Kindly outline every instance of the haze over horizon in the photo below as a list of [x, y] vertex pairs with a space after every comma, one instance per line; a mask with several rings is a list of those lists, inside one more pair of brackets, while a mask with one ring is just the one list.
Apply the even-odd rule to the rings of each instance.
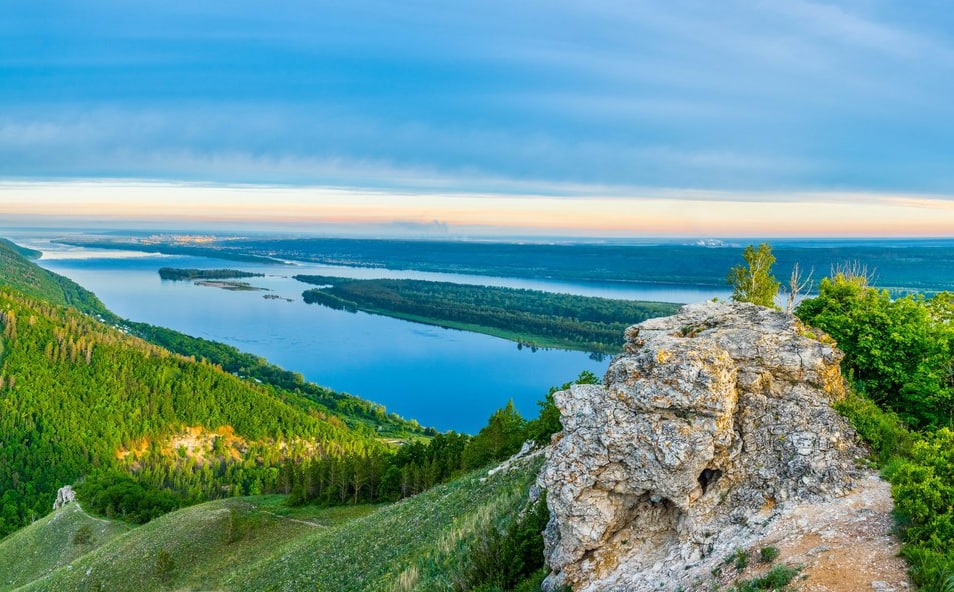
[[341, 4], [290, 1], [266, 6], [255, 2], [30, 2], [9, 2], [0, 28], [0, 226], [57, 220], [265, 227], [403, 235], [652, 237], [661, 236], [950, 236], [954, 223], [954, 16], [941, 1], [904, 5], [875, 1], [752, 3], [661, 2], [389, 3], [372, 0]]

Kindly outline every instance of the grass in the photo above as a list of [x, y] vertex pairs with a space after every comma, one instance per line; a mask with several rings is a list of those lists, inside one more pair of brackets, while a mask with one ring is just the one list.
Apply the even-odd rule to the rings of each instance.
[[[20, 530], [0, 541], [0, 591], [11, 590], [41, 578], [121, 536], [132, 528], [124, 523], [102, 520], [89, 516], [76, 504], [72, 504], [39, 520], [28, 527]], [[88, 533], [89, 543], [82, 543], [83, 533]]]
[[418, 591], [444, 591], [453, 589], [455, 580], [464, 567], [471, 536], [488, 523], [502, 523], [513, 516], [526, 501], [527, 491], [539, 466], [535, 462], [532, 467], [491, 477], [479, 472], [384, 508], [364, 518], [348, 522], [339, 528], [320, 531], [298, 540], [246, 567], [222, 582], [224, 589], [256, 591], [263, 590], [371, 591], [412, 589]]
[[[527, 491], [539, 467], [539, 461], [529, 461], [519, 470], [488, 477], [481, 471], [395, 504], [323, 508], [314, 506], [290, 508], [284, 505], [285, 496], [258, 496], [215, 501], [177, 511], [136, 528], [90, 517], [70, 505], [0, 542], [0, 590], [40, 591], [89, 590], [127, 591], [200, 589], [272, 591], [450, 590], [464, 568], [472, 535], [489, 524], [506, 524], [526, 502]], [[85, 525], [92, 527], [91, 545], [72, 544], [76, 531]]]
[[792, 567], [784, 565], [777, 565], [764, 574], [755, 578], [738, 583], [732, 588], [732, 592], [758, 592], [763, 591], [784, 592], [790, 590], [789, 584], [791, 583], [801, 570], [797, 567]]

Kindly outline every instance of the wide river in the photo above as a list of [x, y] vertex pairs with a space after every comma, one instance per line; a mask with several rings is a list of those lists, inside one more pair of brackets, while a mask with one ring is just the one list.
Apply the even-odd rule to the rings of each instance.
[[[385, 405], [388, 410], [438, 429], [476, 433], [491, 414], [511, 398], [524, 417], [536, 417], [537, 404], [551, 386], [571, 380], [585, 369], [602, 376], [610, 359], [574, 351], [521, 349], [513, 342], [485, 335], [436, 327], [364, 313], [351, 313], [303, 303], [301, 293], [309, 287], [290, 278], [296, 273], [365, 278], [390, 277], [439, 280], [609, 297], [676, 302], [691, 302], [729, 295], [725, 290], [664, 286], [632, 286], [608, 284], [582, 284], [420, 272], [324, 266], [311, 264], [279, 265], [250, 264], [195, 257], [161, 255], [63, 246], [45, 239], [16, 237], [18, 243], [43, 251], [41, 266], [70, 278], [93, 292], [115, 313], [128, 319], [167, 327], [195, 336], [223, 342], [263, 357], [287, 369], [302, 373], [308, 380]], [[233, 291], [159, 279], [157, 269], [162, 267], [231, 268], [266, 274], [246, 281], [270, 291]], [[263, 295], [275, 295], [282, 299], [266, 299]]]

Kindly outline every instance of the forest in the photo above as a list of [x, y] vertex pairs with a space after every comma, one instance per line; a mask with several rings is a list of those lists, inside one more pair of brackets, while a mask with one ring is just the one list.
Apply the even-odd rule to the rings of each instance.
[[820, 329], [831, 335], [845, 355], [841, 366], [852, 387], [847, 398], [836, 405], [871, 447], [875, 461], [891, 484], [899, 530], [903, 543], [902, 554], [910, 563], [912, 577], [921, 590], [943, 592], [954, 589], [954, 412], [954, 293], [940, 293], [931, 298], [916, 296], [894, 298], [886, 291], [871, 287], [869, 275], [848, 266], [820, 282], [817, 297], [803, 301], [795, 312], [808, 326]]
[[306, 302], [354, 312], [358, 310], [413, 320], [430, 324], [491, 334], [533, 347], [555, 347], [601, 353], [619, 352], [625, 328], [649, 318], [671, 314], [678, 310], [678, 305], [666, 303], [618, 300], [529, 290], [416, 280], [397, 280], [387, 279], [359, 280], [336, 277], [297, 275], [296, 280], [323, 287], [305, 291], [302, 296]]
[[193, 337], [167, 328], [125, 320], [114, 314], [92, 293], [67, 278], [50, 272], [27, 260], [24, 253], [37, 258], [41, 253], [24, 249], [5, 239], [0, 239], [0, 287], [8, 286], [25, 295], [53, 304], [68, 305], [106, 324], [177, 354], [213, 364], [234, 375], [252, 380], [271, 387], [285, 399], [304, 401], [311, 407], [338, 415], [352, 428], [383, 437], [400, 438], [435, 434], [434, 429], [425, 429], [414, 420], [406, 420], [395, 413], [388, 413], [383, 406], [349, 394], [339, 392], [304, 380], [301, 374], [289, 371], [270, 363], [262, 357], [243, 352], [234, 347], [219, 342]]
[[256, 277], [264, 277], [263, 273], [255, 273], [232, 269], [190, 269], [163, 267], [158, 270], [160, 278], [164, 280], [178, 281], [195, 280], [203, 279], [207, 280], [230, 279], [238, 279]]
[[146, 520], [161, 511], [218, 497], [288, 490], [279, 468], [291, 459], [362, 454], [387, 448], [380, 437], [417, 437], [435, 433], [391, 414], [378, 405], [315, 385], [262, 359], [215, 342], [193, 338], [171, 330], [124, 321], [106, 309], [94, 295], [69, 280], [34, 265], [10, 242], [0, 242], [0, 432], [0, 537], [49, 512], [57, 488], [87, 476], [79, 489], [88, 495], [92, 509], [133, 520]]
[[[382, 446], [377, 440], [348, 428], [339, 416], [323, 411], [303, 397], [238, 378], [211, 364], [177, 355], [111, 328], [70, 308], [51, 305], [5, 289], [0, 292], [0, 324], [3, 328], [0, 364], [0, 431], [4, 436], [0, 462], [0, 533], [7, 533], [49, 511], [56, 490], [88, 473], [120, 468], [143, 483], [177, 492], [185, 503], [279, 487], [273, 469], [288, 458], [345, 454]], [[180, 449], [173, 441], [190, 428], [197, 431]]]

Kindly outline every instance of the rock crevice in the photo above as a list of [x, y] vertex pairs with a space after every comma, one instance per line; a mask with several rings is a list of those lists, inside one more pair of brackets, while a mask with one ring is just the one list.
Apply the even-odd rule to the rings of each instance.
[[684, 587], [687, 573], [720, 552], [729, 552], [748, 532], [776, 516], [780, 504], [818, 501], [848, 493], [856, 473], [854, 459], [863, 454], [850, 427], [830, 406], [845, 394], [839, 365], [842, 355], [832, 344], [817, 340], [793, 316], [748, 304], [706, 303], [685, 307], [675, 316], [646, 321], [627, 330], [624, 353], [613, 360], [601, 385], [576, 385], [555, 395], [564, 429], [549, 447], [539, 483], [547, 489], [552, 518], [545, 534], [547, 559], [552, 572], [545, 585], [551, 590], [567, 584], [575, 590], [663, 590]]

